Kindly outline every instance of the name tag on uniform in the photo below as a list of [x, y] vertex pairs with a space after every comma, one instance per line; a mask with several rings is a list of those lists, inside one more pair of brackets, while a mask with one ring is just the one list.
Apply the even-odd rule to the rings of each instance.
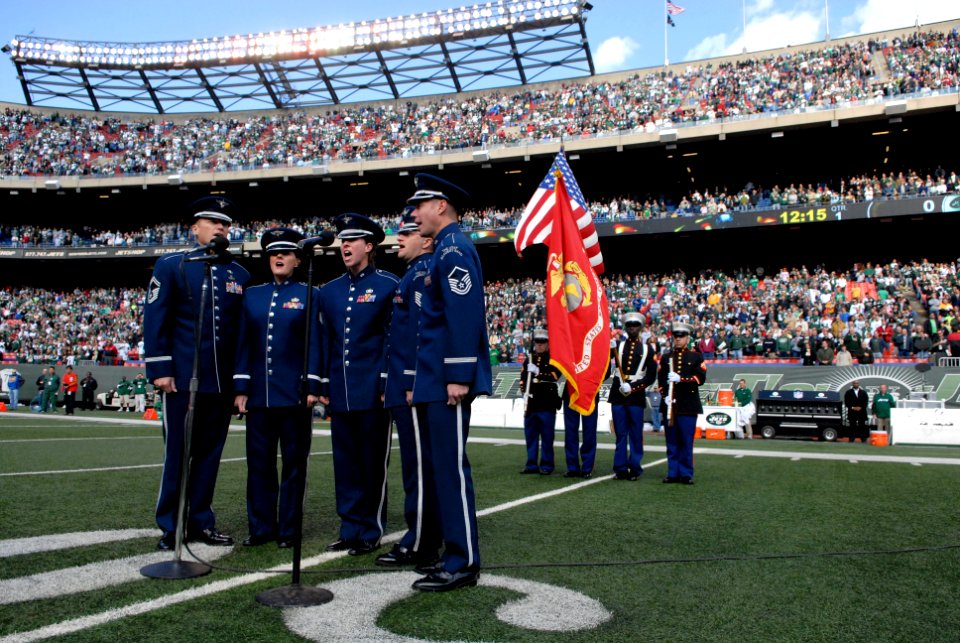
[[225, 284], [225, 292], [232, 294], [242, 294], [243, 290], [243, 286], [235, 281], [227, 281]]

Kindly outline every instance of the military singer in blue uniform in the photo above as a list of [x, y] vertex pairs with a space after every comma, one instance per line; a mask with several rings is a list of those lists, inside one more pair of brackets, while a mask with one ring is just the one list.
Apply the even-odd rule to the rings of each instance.
[[644, 411], [646, 404], [646, 388], [656, 380], [657, 372], [656, 356], [649, 346], [641, 337], [643, 318], [640, 313], [632, 312], [624, 315], [624, 326], [628, 336], [612, 348], [611, 371], [614, 375], [608, 400], [611, 405], [611, 411], [616, 441], [613, 468], [617, 480], [637, 480], [642, 474]]
[[[408, 211], [397, 233], [398, 257], [407, 262], [407, 268], [395, 292], [389, 338], [385, 403], [396, 426], [400, 451], [404, 496], [404, 514], [407, 530], [399, 542], [388, 552], [377, 557], [375, 564], [386, 567], [427, 566], [435, 564], [442, 543], [434, 493], [427, 488], [424, 476], [424, 465], [429, 449], [424, 439], [409, 399], [412, 394], [416, 362], [416, 341], [419, 324], [419, 312], [425, 287], [424, 283], [432, 259], [433, 239], [420, 235], [418, 227]], [[413, 206], [406, 206], [411, 213]]]
[[[216, 528], [214, 512], [211, 507], [219, 465], [233, 407], [232, 380], [243, 292], [250, 276], [247, 270], [232, 260], [226, 235], [232, 222], [230, 213], [236, 209], [231, 201], [218, 197], [207, 197], [196, 202], [192, 208], [192, 230], [198, 245], [192, 250], [170, 254], [158, 260], [149, 284], [144, 315], [145, 360], [148, 378], [163, 395], [164, 464], [155, 519], [163, 534], [157, 546], [163, 550], [174, 549], [180, 490], [180, 475], [190, 384], [194, 361], [195, 330], [199, 329], [201, 344], [187, 496], [188, 514], [185, 530], [188, 539], [228, 547], [234, 541]], [[197, 320], [205, 280], [208, 287], [202, 320]], [[213, 259], [208, 280], [206, 262]]]
[[422, 300], [413, 396], [420, 428], [430, 446], [427, 470], [436, 495], [445, 549], [441, 563], [424, 577], [414, 582], [414, 589], [425, 591], [446, 591], [476, 584], [479, 578], [480, 561], [474, 491], [470, 465], [466, 452], [472, 400], [479, 395], [489, 395], [492, 387], [482, 271], [476, 249], [460, 229], [458, 210], [466, 205], [469, 195], [456, 185], [431, 175], [419, 174], [415, 177], [417, 191], [407, 202], [416, 207], [413, 214], [422, 235], [434, 239], [434, 252]]
[[326, 405], [330, 415], [337, 513], [341, 520], [339, 538], [327, 546], [330, 551], [347, 550], [350, 555], [366, 554], [378, 549], [385, 529], [387, 490], [387, 473], [391, 440], [389, 415], [383, 405], [386, 376], [386, 342], [394, 294], [400, 280], [393, 274], [377, 269], [374, 264], [375, 247], [386, 238], [383, 229], [375, 222], [361, 214], [345, 213], [335, 218], [337, 237], [341, 240], [340, 253], [347, 272], [323, 286], [320, 292], [324, 359], [321, 401]]
[[[242, 543], [246, 546], [257, 546], [276, 540], [280, 548], [292, 548], [296, 533], [296, 505], [305, 474], [310, 438], [311, 410], [320, 392], [321, 338], [318, 332], [311, 332], [306, 391], [302, 391], [305, 331], [307, 323], [315, 323], [319, 316], [319, 288], [312, 289], [312, 314], [307, 311], [307, 284], [295, 280], [294, 273], [302, 262], [297, 244], [305, 237], [295, 229], [277, 227], [265, 231], [261, 238], [261, 246], [273, 277], [272, 282], [246, 288], [239, 334], [237, 366], [234, 376], [235, 403], [240, 413], [247, 414], [246, 447], [247, 469], [247, 504], [249, 535]], [[282, 470], [279, 485], [277, 475], [277, 449], [279, 442], [282, 461]]]
[[661, 412], [667, 420], [665, 430], [668, 464], [668, 473], [662, 482], [693, 485], [693, 442], [697, 418], [703, 411], [698, 388], [706, 382], [707, 367], [700, 352], [688, 349], [692, 329], [687, 323], [675, 322], [672, 326], [673, 348], [661, 358], [658, 374], [658, 382], [662, 393]]

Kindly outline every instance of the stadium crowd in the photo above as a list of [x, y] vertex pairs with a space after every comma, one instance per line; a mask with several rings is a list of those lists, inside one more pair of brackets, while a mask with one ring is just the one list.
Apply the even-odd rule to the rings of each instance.
[[[660, 198], [635, 199], [624, 197], [588, 203], [595, 222], [640, 221], [658, 218], [733, 213], [763, 208], [800, 207], [841, 202], [848, 203], [960, 193], [960, 176], [956, 170], [948, 171], [939, 166], [928, 171], [909, 170], [856, 175], [833, 182], [814, 184], [792, 183], [784, 187], [775, 184], [770, 190], [750, 183], [738, 192], [722, 188], [697, 190], [681, 197], [676, 206]], [[182, 223], [162, 223], [130, 231], [102, 229], [85, 224], [75, 229], [6, 224], [0, 226], [0, 245], [19, 247], [125, 247], [147, 245], [180, 244], [192, 241], [190, 227]], [[276, 225], [291, 226], [310, 237], [332, 228], [331, 219], [317, 216], [290, 220], [259, 220], [235, 223], [228, 234], [233, 242], [256, 241], [264, 230]], [[523, 206], [504, 210], [493, 208], [465, 211], [461, 226], [468, 230], [507, 228], [516, 226], [523, 211]], [[389, 235], [398, 228], [400, 216], [398, 212], [392, 215], [373, 215]]]
[[7, 109], [0, 116], [0, 176], [81, 175], [109, 176], [198, 171], [222, 171], [429, 154], [444, 150], [648, 130], [685, 123], [823, 108], [906, 94], [957, 88], [960, 65], [960, 38], [956, 29], [946, 32], [926, 31], [902, 38], [831, 44], [820, 49], [741, 60], [691, 65], [680, 71], [636, 73], [622, 80], [563, 83], [558, 88], [526, 87], [467, 96], [437, 96], [403, 104], [343, 105], [326, 112], [289, 111], [243, 117], [203, 116], [176, 122], [163, 119], [126, 120], [109, 115], [43, 114], [26, 109]]
[[[960, 354], [960, 318], [959, 260], [947, 263], [918, 262], [856, 265], [844, 272], [802, 267], [785, 268], [776, 274], [705, 272], [698, 274], [605, 275], [604, 280], [611, 307], [611, 324], [617, 329], [626, 312], [641, 312], [648, 321], [644, 332], [665, 347], [670, 323], [679, 320], [693, 325], [698, 347], [708, 359], [798, 359], [809, 365], [874, 361], [887, 356], [923, 359]], [[108, 364], [138, 360], [142, 350], [142, 311], [145, 289], [98, 289], [57, 292], [30, 288], [0, 289], [0, 351], [21, 362], [75, 364], [84, 359]], [[515, 363], [528, 349], [533, 328], [545, 324], [544, 281], [526, 278], [486, 284], [487, 317], [493, 363]]]

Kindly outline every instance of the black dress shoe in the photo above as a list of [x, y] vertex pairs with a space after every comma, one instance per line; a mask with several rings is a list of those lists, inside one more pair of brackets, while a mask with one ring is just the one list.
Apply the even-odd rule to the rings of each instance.
[[636, 474], [626, 471], [617, 472], [615, 476], [615, 480], [630, 481], [635, 481], [639, 478]]
[[431, 560], [425, 560], [416, 564], [415, 569], [417, 573], [428, 575], [443, 571], [443, 561], [437, 557]]
[[175, 547], [175, 541], [176, 535], [172, 532], [168, 533], [164, 533], [157, 545], [157, 549], [164, 551], [172, 551]]
[[540, 470], [536, 469], [524, 469], [519, 472], [521, 475], [538, 474]]
[[552, 474], [553, 470], [548, 470], [542, 469], [539, 471], [540, 475], [544, 475], [547, 476]]
[[232, 546], [234, 543], [233, 539], [228, 535], [221, 533], [215, 528], [209, 528], [201, 531], [197, 537], [191, 537], [191, 540], [201, 542], [210, 546]]
[[588, 479], [592, 478], [592, 472], [582, 472], [580, 477], [582, 477], [584, 479]]
[[579, 478], [583, 477], [583, 474], [579, 471], [567, 471], [564, 475], [565, 478]]
[[386, 567], [399, 567], [417, 564], [420, 560], [420, 556], [415, 552], [401, 545], [394, 545], [390, 551], [377, 557], [374, 561], [376, 565]]
[[463, 587], [469, 587], [476, 586], [480, 575], [479, 569], [474, 569], [468, 568], [454, 574], [446, 571], [438, 571], [430, 574], [416, 581], [412, 585], [413, 588], [420, 591], [437, 592], [451, 591]]
[[268, 535], [251, 535], [241, 542], [244, 547], [256, 547], [276, 540], [275, 536], [267, 534]]
[[668, 476], [668, 477], [663, 478], [662, 483], [666, 484], [680, 483], [680, 479], [676, 477], [672, 477]]
[[693, 479], [688, 477], [683, 477], [678, 481], [682, 484], [687, 485], [693, 485], [694, 483]]
[[370, 543], [363, 541], [357, 541], [348, 552], [348, 555], [353, 556], [358, 556], [368, 554], [380, 548], [380, 543]]
[[286, 549], [293, 548], [294, 544], [294, 538], [281, 538], [277, 540], [277, 545], [279, 549]]
[[327, 551], [343, 551], [351, 549], [356, 542], [351, 540], [340, 538], [326, 546]]

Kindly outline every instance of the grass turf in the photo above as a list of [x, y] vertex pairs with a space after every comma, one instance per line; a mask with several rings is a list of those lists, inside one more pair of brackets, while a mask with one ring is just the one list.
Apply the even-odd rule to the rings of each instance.
[[[614, 618], [590, 631], [561, 633], [534, 632], [500, 622], [494, 616], [495, 607], [517, 596], [510, 590], [486, 586], [445, 595], [417, 595], [394, 603], [379, 616], [380, 627], [400, 635], [433, 640], [567, 641], [674, 640], [956, 640], [960, 619], [952, 603], [960, 580], [960, 549], [936, 549], [894, 554], [883, 550], [960, 544], [960, 519], [955, 510], [960, 466], [743, 457], [703, 453], [696, 457], [696, 486], [660, 485], [665, 465], [651, 466], [639, 482], [598, 481], [577, 490], [479, 518], [484, 571], [568, 587], [600, 601]], [[153, 465], [148, 468], [0, 477], [0, 533], [4, 539], [103, 529], [151, 528], [162, 453], [158, 427], [56, 421], [28, 415], [0, 420], [0, 474]], [[281, 576], [70, 634], [69, 640], [301, 640], [284, 627], [281, 611], [257, 605], [253, 597], [260, 590], [289, 583], [289, 575]], [[237, 574], [220, 570], [190, 582], [139, 580], [110, 588], [0, 607], [0, 637], [233, 578]], [[525, 450], [518, 444], [471, 444], [479, 510], [577, 483], [558, 476], [519, 476]], [[1, 559], [0, 580], [154, 551], [154, 537]], [[312, 457], [303, 555], [315, 556], [337, 533], [329, 455]], [[225, 451], [215, 502], [219, 526], [240, 539], [245, 535], [243, 435], [231, 432]], [[946, 457], [960, 459], [957, 450], [779, 441], [697, 443], [700, 448], [790, 451], [798, 456], [825, 453]], [[290, 553], [269, 546], [237, 549], [217, 564], [235, 569], [259, 570], [289, 561]], [[372, 571], [372, 557], [341, 559], [309, 569], [303, 582], [319, 584]], [[389, 530], [399, 529], [402, 501], [396, 452], [391, 472]], [[480, 429], [473, 435], [521, 440], [521, 431]], [[600, 450], [596, 474], [611, 470], [612, 451]], [[329, 452], [329, 438], [316, 437], [312, 451]], [[662, 452], [649, 452], [646, 463], [663, 459]], [[648, 436], [648, 446], [662, 446], [662, 438]], [[558, 463], [562, 463], [562, 437], [557, 446]]]

